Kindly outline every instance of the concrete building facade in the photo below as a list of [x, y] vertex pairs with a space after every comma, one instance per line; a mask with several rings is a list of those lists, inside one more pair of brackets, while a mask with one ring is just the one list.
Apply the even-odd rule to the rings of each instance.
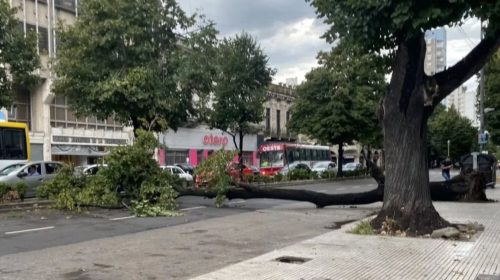
[[61, 96], [55, 96], [51, 90], [53, 81], [57, 78], [51, 70], [50, 60], [57, 57], [58, 38], [56, 30], [59, 23], [68, 24], [74, 23], [78, 14], [79, 0], [10, 0], [11, 6], [18, 8], [16, 16], [19, 20], [20, 26], [24, 32], [35, 32], [38, 38], [37, 45], [37, 50], [43, 66], [37, 72], [41, 79], [38, 85], [33, 90], [19, 89], [15, 97], [13, 106], [4, 109], [7, 113], [9, 121], [26, 122], [30, 129], [30, 137], [33, 160], [57, 160], [74, 163], [80, 165], [94, 162], [98, 158], [108, 153], [109, 149], [114, 146], [128, 144], [132, 136], [131, 130], [111, 119], [101, 120], [91, 117], [77, 117], [68, 107], [68, 100]]

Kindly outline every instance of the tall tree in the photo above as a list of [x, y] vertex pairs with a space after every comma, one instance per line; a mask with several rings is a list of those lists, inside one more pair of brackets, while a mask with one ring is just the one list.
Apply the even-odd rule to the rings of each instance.
[[443, 159], [447, 157], [448, 151], [448, 139], [450, 142], [450, 159], [457, 161], [464, 155], [471, 152], [477, 139], [478, 130], [472, 126], [471, 121], [467, 118], [460, 115], [457, 110], [453, 107], [446, 111], [441, 104], [429, 119], [429, 139], [430, 145], [435, 152], [436, 152], [439, 159]]
[[495, 111], [485, 114], [485, 124], [488, 131], [490, 135], [490, 141], [495, 145], [500, 145], [500, 52], [498, 52], [491, 57], [490, 61], [486, 64], [485, 71], [485, 108], [494, 108]]
[[[437, 104], [478, 71], [498, 48], [500, 44], [500, 2], [464, 0], [454, 1], [422, 1], [400, 0], [376, 1], [354, 0], [350, 1], [330, 0], [308, 0], [316, 9], [318, 14], [331, 26], [324, 36], [331, 43], [339, 39], [364, 47], [367, 52], [380, 53], [384, 50], [388, 50], [391, 61], [392, 73], [389, 90], [385, 94], [383, 106], [384, 145], [386, 160], [386, 172], [383, 207], [372, 223], [374, 227], [380, 228], [388, 218], [393, 219], [399, 228], [410, 233], [426, 233], [449, 224], [437, 212], [432, 204], [429, 187], [426, 140], [428, 119]], [[431, 76], [424, 74], [424, 62], [426, 50], [424, 31], [440, 26], [460, 24], [472, 16], [488, 22], [485, 38], [465, 57], [453, 66]]]
[[[244, 135], [248, 133], [251, 128], [251, 124], [257, 124], [261, 122], [263, 118], [263, 104], [265, 100], [265, 92], [272, 80], [274, 70], [268, 67], [268, 58], [254, 39], [248, 33], [243, 33], [233, 38], [225, 38], [219, 46], [219, 51], [217, 61], [217, 65], [218, 73], [215, 80], [213, 110], [210, 117], [210, 125], [226, 132], [232, 136], [235, 147], [238, 151], [239, 162], [241, 167], [240, 176], [243, 169], [242, 165], [243, 157], [243, 141]], [[239, 143], [235, 142], [238, 136]]]
[[376, 106], [385, 87], [384, 76], [385, 72], [378, 60], [375, 56], [367, 54], [360, 54], [358, 50], [345, 44], [341, 44], [328, 53], [320, 53], [319, 60], [321, 67], [317, 68], [306, 74], [306, 81], [297, 88], [297, 97], [291, 110], [292, 116], [288, 124], [289, 128], [297, 132], [308, 135], [324, 143], [338, 145], [338, 156], [339, 160], [337, 176], [342, 176], [343, 145], [354, 140], [362, 140], [366, 142], [376, 138], [376, 134], [381, 134], [376, 113]]
[[[189, 117], [194, 115], [193, 95], [204, 96], [211, 91], [211, 63], [206, 59], [200, 59], [200, 53], [207, 52], [205, 57], [209, 58], [216, 42], [216, 32], [211, 23], [196, 26], [196, 16], [187, 16], [174, 0], [82, 0], [79, 16], [75, 24], [64, 28], [62, 31], [57, 63], [55, 69], [59, 78], [54, 83], [54, 92], [69, 97], [70, 106], [79, 115], [93, 115], [101, 119], [112, 117], [126, 123], [130, 123], [136, 128], [142, 127], [158, 131], [169, 127], [175, 129]], [[203, 72], [204, 67], [209, 70]]]
[[40, 65], [39, 58], [36, 51], [36, 34], [29, 32], [25, 36], [20, 22], [15, 17], [16, 9], [11, 7], [7, 0], [0, 0], [0, 108], [10, 106], [12, 103], [15, 92], [16, 86], [30, 87], [36, 82], [37, 78], [33, 73]]

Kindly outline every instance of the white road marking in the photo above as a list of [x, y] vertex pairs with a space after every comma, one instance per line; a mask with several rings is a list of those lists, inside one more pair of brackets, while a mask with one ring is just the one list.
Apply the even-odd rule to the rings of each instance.
[[230, 205], [244, 203], [247, 201], [243, 200], [241, 201], [235, 201], [229, 202], [226, 204]]
[[203, 206], [198, 206], [196, 207], [185, 208], [178, 210], [181, 211], [188, 211], [198, 209], [202, 209], [207, 207]]
[[353, 186], [354, 189], [358, 189], [362, 187], [358, 185], [357, 186]]
[[108, 219], [111, 221], [123, 220], [128, 219], [134, 218], [137, 216], [128, 216], [124, 217], [121, 217]]
[[336, 189], [340, 191], [346, 190], [346, 188], [344, 187]]
[[38, 231], [52, 229], [54, 228], [54, 226], [50, 226], [48, 227], [36, 228], [23, 230], [7, 232], [4, 233], [7, 235], [9, 235], [22, 233]]

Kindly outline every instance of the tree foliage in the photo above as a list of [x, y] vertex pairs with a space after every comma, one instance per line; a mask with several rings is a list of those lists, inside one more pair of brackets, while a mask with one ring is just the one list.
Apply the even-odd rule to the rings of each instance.
[[460, 115], [454, 107], [452, 107], [446, 111], [443, 107], [445, 106], [439, 106], [429, 121], [429, 142], [431, 147], [437, 154], [435, 155], [436, 159], [443, 159], [447, 157], [447, 141], [450, 140], [450, 159], [457, 161], [464, 155], [473, 151], [473, 147], [477, 140], [477, 129], [473, 127], [471, 121], [467, 118]]
[[70, 106], [79, 115], [93, 115], [101, 119], [112, 117], [126, 123], [131, 122], [135, 128], [141, 127], [158, 131], [170, 127], [175, 129], [189, 117], [194, 115], [193, 95], [206, 95], [211, 89], [211, 70], [209, 61], [200, 57], [209, 58], [216, 41], [216, 31], [211, 23], [201, 22], [197, 27], [196, 16], [187, 16], [174, 0], [90, 0], [82, 2], [75, 24], [63, 28], [55, 70], [59, 77], [54, 84], [54, 92], [69, 97]]
[[470, 18], [475, 17], [485, 20], [489, 20], [489, 25], [487, 36], [494, 36], [500, 28], [500, 3], [496, 1], [459, 0], [453, 1], [414, 1], [410, 0], [398, 1], [363, 0], [344, 1], [332, 0], [306, 0], [315, 7], [319, 16], [323, 18], [330, 27], [329, 31], [325, 34], [325, 38], [331, 43], [338, 39], [349, 40], [353, 43], [374, 52], [378, 52], [383, 49], [393, 50], [408, 39], [420, 36], [423, 31], [438, 27], [449, 25], [460, 25]]
[[485, 114], [485, 122], [487, 130], [490, 134], [490, 141], [496, 145], [500, 145], [500, 52], [497, 52], [490, 60], [486, 65], [485, 70], [485, 108], [494, 108], [495, 111]]
[[17, 86], [31, 87], [36, 82], [37, 78], [33, 73], [40, 65], [39, 58], [36, 51], [36, 34], [29, 32], [25, 36], [20, 22], [15, 17], [16, 9], [11, 8], [8, 1], [0, 0], [0, 108], [11, 105], [16, 87]]
[[161, 170], [158, 164], [152, 157], [155, 149], [159, 144], [154, 135], [143, 130], [137, 130], [138, 137], [133, 145], [115, 148], [106, 159], [107, 167], [101, 168], [96, 175], [89, 176], [76, 174], [73, 167], [69, 166], [62, 169], [53, 180], [48, 181], [38, 189], [38, 196], [44, 198], [55, 200], [56, 207], [71, 210], [78, 209], [83, 206], [118, 207], [121, 203], [130, 204], [132, 212], [139, 216], [175, 215], [172, 211], [177, 207], [175, 199], [177, 195], [172, 185], [181, 185], [178, 179]]
[[[272, 76], [275, 71], [268, 66], [268, 58], [254, 39], [248, 33], [243, 33], [233, 38], [225, 38], [219, 46], [219, 51], [217, 59], [217, 74], [215, 78], [213, 109], [210, 118], [210, 122], [211, 126], [227, 132], [232, 135], [235, 146], [239, 151], [240, 164], [242, 159], [243, 141], [244, 135], [248, 133], [252, 124], [257, 124], [263, 120], [263, 104], [265, 100], [265, 92], [272, 80]], [[236, 143], [236, 136], [238, 136], [239, 144]]]
[[[354, 140], [367, 140], [381, 134], [381, 130], [376, 113], [377, 105], [386, 87], [384, 77], [385, 72], [377, 58], [373, 55], [360, 53], [358, 49], [342, 44], [328, 53], [320, 53], [319, 62], [321, 66], [306, 74], [306, 81], [297, 88], [297, 97], [291, 110], [292, 116], [288, 124], [289, 128], [297, 132], [305, 134], [323, 143], [336, 144], [350, 143]], [[339, 169], [342, 163], [339, 160]]]
[[[383, 207], [371, 224], [380, 229], [388, 216], [397, 222], [399, 227], [414, 233], [428, 233], [437, 228], [450, 224], [440, 217], [432, 204], [428, 181], [427, 144], [427, 122], [434, 109], [445, 97], [479, 71], [489, 58], [500, 47], [500, 2], [464, 0], [444, 1], [354, 0], [350, 1], [330, 0], [306, 0], [316, 8], [318, 16], [331, 26], [324, 36], [331, 43], [338, 41], [359, 47], [367, 53], [382, 54], [389, 53], [386, 57], [392, 71], [391, 82], [384, 96], [381, 113], [383, 121], [384, 141], [384, 151], [386, 172]], [[474, 16], [488, 22], [485, 38], [462, 59], [452, 66], [431, 76], [427, 75], [424, 71], [426, 48], [424, 31], [448, 25], [459, 25]]]

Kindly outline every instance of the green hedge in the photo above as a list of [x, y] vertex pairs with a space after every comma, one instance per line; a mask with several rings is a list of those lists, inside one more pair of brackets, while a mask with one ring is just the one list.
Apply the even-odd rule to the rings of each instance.
[[23, 182], [19, 182], [14, 185], [9, 185], [4, 183], [0, 183], [0, 202], [7, 201], [17, 200], [18, 199], [23, 200], [25, 196], [27, 189], [27, 185]]

